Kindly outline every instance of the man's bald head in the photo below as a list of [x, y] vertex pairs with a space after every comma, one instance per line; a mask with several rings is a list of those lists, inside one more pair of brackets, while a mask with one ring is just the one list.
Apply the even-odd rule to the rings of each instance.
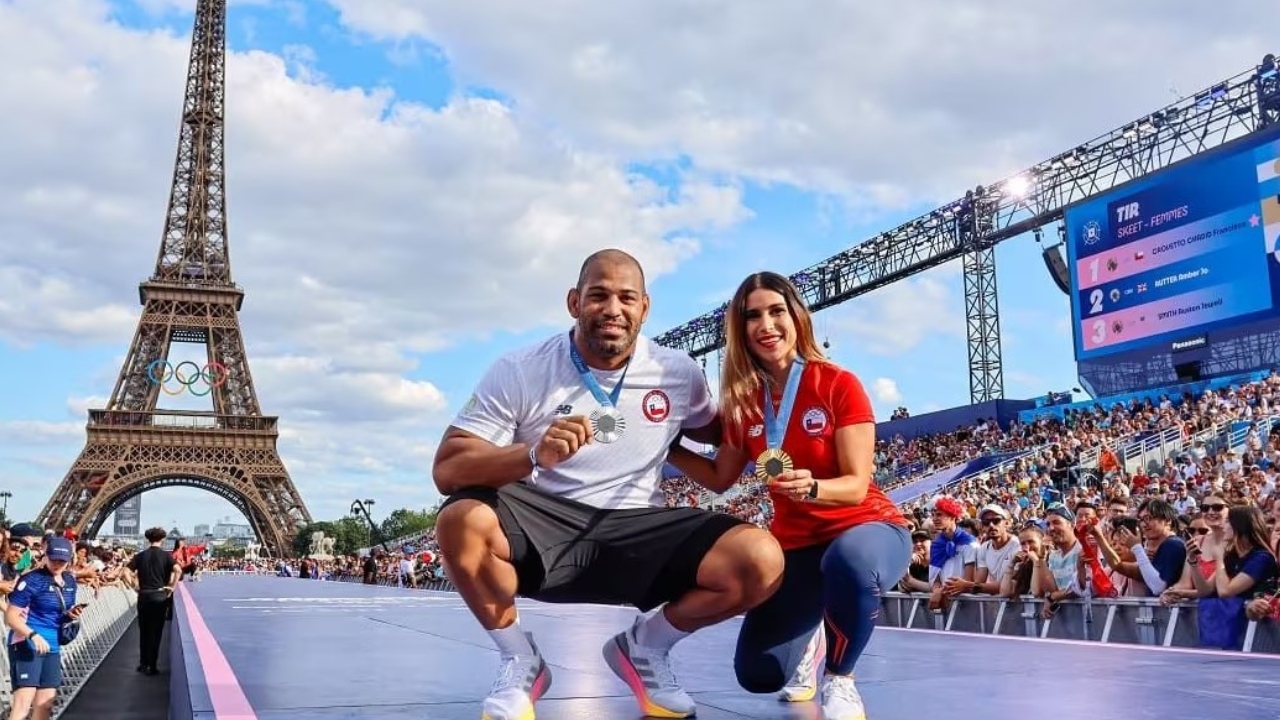
[[584, 290], [594, 275], [604, 268], [626, 267], [634, 269], [639, 275], [641, 283], [641, 291], [645, 291], [645, 278], [643, 269], [639, 262], [631, 255], [621, 250], [615, 249], [604, 249], [596, 252], [587, 257], [580, 269], [580, 273], [576, 287], [579, 292]]
[[567, 306], [569, 313], [576, 321], [576, 339], [588, 364], [605, 369], [615, 369], [628, 359], [649, 311], [650, 299], [646, 292], [643, 269], [635, 258], [620, 250], [608, 249], [591, 254], [582, 265], [577, 286], [568, 291]]

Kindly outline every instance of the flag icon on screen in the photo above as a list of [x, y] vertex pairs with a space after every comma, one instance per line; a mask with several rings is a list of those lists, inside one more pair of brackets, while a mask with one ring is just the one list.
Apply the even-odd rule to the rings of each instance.
[[1140, 261], [1144, 259], [1145, 255], [1142, 251], [1136, 251], [1134, 254], [1135, 261]]
[[1147, 291], [1147, 283], [1138, 283], [1136, 288], [1138, 293], [1142, 293]]

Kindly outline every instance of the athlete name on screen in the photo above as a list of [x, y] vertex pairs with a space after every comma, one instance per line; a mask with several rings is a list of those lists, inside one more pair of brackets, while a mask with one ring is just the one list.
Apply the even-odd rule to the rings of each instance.
[[1158, 288], [1173, 284], [1178, 282], [1195, 279], [1209, 274], [1209, 269], [1202, 266], [1201, 268], [1168, 276], [1158, 279], [1154, 282], [1154, 286]]
[[[1119, 227], [1115, 230], [1117, 239], [1125, 238], [1136, 234], [1147, 227], [1156, 227], [1186, 217], [1189, 213], [1189, 206], [1185, 205], [1176, 208], [1158, 213], [1145, 220], [1138, 220]], [[1136, 215], [1136, 203], [1132, 203], [1117, 210], [1117, 218], [1124, 219]]]
[[1157, 318], [1163, 320], [1182, 315], [1197, 313], [1207, 310], [1215, 308], [1224, 304], [1224, 299], [1219, 298], [1213, 301], [1199, 303], [1181, 307], [1171, 310], [1158, 313]]
[[1151, 254], [1155, 255], [1182, 247], [1216, 236], [1233, 233], [1248, 226], [1250, 221], [1242, 220], [1225, 226], [1203, 231], [1174, 241], [1156, 246], [1152, 249]]

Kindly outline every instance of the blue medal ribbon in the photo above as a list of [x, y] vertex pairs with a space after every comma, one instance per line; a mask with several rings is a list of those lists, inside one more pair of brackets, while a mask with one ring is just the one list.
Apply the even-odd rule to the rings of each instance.
[[792, 363], [779, 407], [775, 410], [771, 392], [766, 383], [766, 390], [764, 406], [764, 426], [767, 449], [780, 450], [789, 424], [805, 363], [804, 358], [798, 357]]
[[629, 360], [623, 370], [623, 375], [610, 393], [606, 394], [602, 387], [578, 351], [574, 342], [573, 334], [570, 333], [569, 344], [570, 358], [583, 383], [601, 406], [609, 408], [616, 408], [630, 362]]

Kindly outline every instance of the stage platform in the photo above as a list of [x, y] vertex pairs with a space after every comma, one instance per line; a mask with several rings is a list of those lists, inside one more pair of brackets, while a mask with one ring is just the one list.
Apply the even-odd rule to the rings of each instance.
[[[285, 720], [351, 718], [375, 720], [474, 720], [497, 671], [497, 652], [455, 595], [351, 584], [247, 576], [208, 578], [199, 583], [184, 583], [176, 599], [172, 652], [171, 720]], [[1003, 719], [1031, 715], [1105, 720], [1280, 719], [1280, 658], [1215, 652], [880, 629], [858, 668], [858, 684], [873, 720], [912, 720], [941, 713]], [[600, 646], [635, 617], [633, 609], [521, 602], [522, 625], [534, 632], [554, 675], [554, 684], [538, 706], [538, 720], [628, 720], [642, 717], [628, 690], [603, 664]], [[674, 650], [677, 676], [698, 702], [701, 720], [756, 719], [822, 720], [816, 703], [789, 705], [741, 691], [734, 681], [731, 664], [737, 620], [687, 638]]]

